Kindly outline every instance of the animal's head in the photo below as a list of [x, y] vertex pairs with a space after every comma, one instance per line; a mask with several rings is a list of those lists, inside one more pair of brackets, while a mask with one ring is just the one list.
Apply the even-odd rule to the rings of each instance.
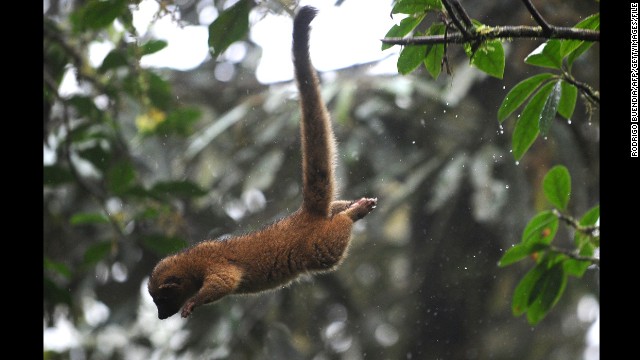
[[159, 319], [165, 319], [177, 313], [186, 301], [198, 289], [194, 289], [192, 279], [186, 275], [176, 258], [170, 257], [161, 261], [154, 269], [150, 277], [148, 285], [148, 290], [158, 310], [158, 315]]

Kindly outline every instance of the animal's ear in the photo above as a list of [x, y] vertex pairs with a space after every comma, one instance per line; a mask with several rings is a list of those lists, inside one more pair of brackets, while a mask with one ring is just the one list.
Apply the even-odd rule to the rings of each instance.
[[182, 279], [178, 277], [174, 276], [170, 276], [165, 279], [165, 280], [162, 285], [160, 285], [159, 289], [165, 289], [178, 288], [182, 282]]

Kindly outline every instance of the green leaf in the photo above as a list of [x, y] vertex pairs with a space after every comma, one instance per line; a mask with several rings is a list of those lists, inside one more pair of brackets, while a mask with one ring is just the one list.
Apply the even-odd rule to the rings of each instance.
[[74, 31], [83, 31], [87, 29], [98, 30], [106, 27], [112, 24], [115, 19], [122, 14], [127, 11], [127, 1], [123, 0], [90, 0], [82, 7], [78, 9], [72, 14], [71, 19], [74, 26]]
[[84, 258], [84, 263], [87, 265], [91, 265], [96, 263], [105, 258], [110, 252], [113, 244], [109, 241], [104, 241], [92, 245], [85, 251]]
[[95, 166], [98, 169], [104, 172], [106, 171], [110, 163], [111, 159], [111, 154], [100, 146], [99, 144], [94, 146], [80, 151], [77, 153], [84, 159], [85, 159]]
[[71, 172], [67, 169], [59, 165], [44, 165], [43, 168], [43, 185], [48, 186], [55, 186], [63, 184], [69, 182], [73, 180], [73, 176]]
[[538, 264], [526, 274], [521, 280], [514, 291], [514, 294], [512, 300], [512, 311], [514, 316], [519, 316], [526, 312], [529, 306], [529, 299], [533, 288], [542, 275], [544, 268]]
[[65, 277], [66, 278], [70, 278], [72, 274], [70, 268], [65, 264], [61, 262], [56, 262], [49, 259], [45, 257], [44, 260], [44, 269], [50, 270], [59, 274]]
[[248, 31], [248, 19], [250, 7], [250, 0], [241, 0], [220, 14], [209, 26], [209, 36], [208, 43], [211, 51], [214, 58], [216, 58], [222, 53], [234, 42], [240, 40], [245, 37]]
[[528, 223], [523, 232], [521, 243], [530, 245], [537, 244], [549, 245], [555, 236], [558, 228], [559, 220], [551, 211], [542, 211], [533, 217]]
[[593, 42], [584, 42], [584, 43], [580, 45], [577, 49], [570, 53], [568, 57], [567, 58], [567, 62], [569, 70], [571, 70], [573, 64], [576, 59], [585, 52], [592, 46], [593, 46]]
[[178, 237], [172, 237], [161, 235], [150, 235], [143, 237], [143, 245], [145, 246], [159, 255], [163, 256], [174, 253], [186, 247], [188, 242]]
[[405, 46], [401, 51], [397, 63], [398, 72], [404, 75], [408, 74], [414, 70], [425, 60], [426, 52], [426, 46], [423, 45], [419, 46], [412, 45], [410, 46]]
[[527, 319], [531, 325], [535, 325], [545, 317], [549, 311], [559, 300], [566, 287], [567, 279], [562, 263], [557, 263], [543, 273], [537, 280], [529, 296], [527, 314]]
[[[424, 18], [424, 15], [420, 15], [422, 16], [414, 17], [410, 16], [406, 18], [401, 20], [399, 24], [392, 26], [385, 36], [385, 38], [392, 38], [396, 37], [400, 38], [405, 36], [411, 32]], [[385, 50], [395, 45], [383, 43], [381, 49], [381, 50]]]
[[165, 110], [169, 109], [172, 103], [173, 98], [171, 92], [171, 87], [169, 83], [164, 79], [157, 74], [146, 70], [145, 75], [148, 80], [148, 94], [151, 101], [152, 105], [159, 109]]
[[72, 216], [70, 220], [70, 224], [76, 226], [76, 225], [93, 224], [104, 224], [109, 223], [109, 218], [105, 215], [101, 213], [77, 213]]
[[128, 65], [128, 60], [127, 56], [125, 52], [119, 49], [115, 49], [110, 51], [104, 59], [98, 70], [100, 73], [104, 73], [109, 70], [118, 68], [119, 67], [123, 67]]
[[518, 83], [511, 89], [504, 99], [498, 111], [498, 119], [501, 123], [505, 119], [519, 107], [542, 83], [555, 75], [548, 73], [544, 73], [533, 76]]
[[150, 191], [154, 194], [158, 196], [166, 196], [166, 195], [178, 197], [197, 197], [202, 196], [208, 194], [205, 190], [201, 188], [197, 185], [189, 181], [172, 181], [168, 182], [160, 182], [155, 184]]
[[394, 14], [400, 13], [405, 14], [422, 14], [428, 11], [433, 10], [442, 10], [442, 5], [441, 0], [398, 0], [392, 9], [391, 13]]
[[569, 172], [565, 166], [557, 165], [547, 172], [543, 180], [543, 190], [546, 198], [552, 205], [561, 210], [565, 210], [568, 203], [571, 191], [571, 178]]
[[550, 128], [552, 122], [555, 118], [556, 113], [557, 113], [562, 91], [561, 90], [561, 85], [562, 81], [558, 80], [547, 98], [539, 119], [539, 128], [540, 132], [543, 136], [547, 135]]
[[531, 242], [529, 243], [522, 243], [515, 246], [506, 251], [500, 260], [498, 265], [501, 267], [504, 267], [511, 264], [521, 260], [534, 253], [547, 249], [548, 245], [544, 243], [538, 242]]
[[483, 43], [471, 56], [471, 64], [475, 66], [479, 69], [488, 74], [502, 80], [505, 66], [505, 58], [503, 46], [499, 40], [491, 40]]
[[[442, 69], [442, 62], [444, 55], [444, 44], [435, 44], [433, 45], [427, 45], [426, 50], [426, 55], [424, 59], [424, 64], [426, 68], [434, 79], [437, 79]], [[442, 24], [434, 24], [427, 30], [426, 35], [439, 35], [444, 34], [446, 27]]]
[[132, 165], [129, 161], [119, 161], [110, 168], [107, 173], [107, 184], [110, 190], [117, 195], [121, 194], [128, 188], [132, 185], [135, 179], [135, 171]]
[[562, 88], [560, 102], [558, 106], [558, 113], [566, 119], [570, 119], [573, 113], [576, 104], [578, 91], [576, 86], [572, 85], [565, 81], [562, 81]]
[[548, 40], [537, 48], [532, 52], [525, 58], [525, 63], [538, 66], [556, 69], [561, 69], [562, 63], [562, 57], [560, 53], [560, 40]]
[[516, 124], [512, 139], [512, 143], [513, 153], [516, 160], [520, 160], [524, 154], [534, 142], [539, 133], [539, 120], [546, 101], [549, 95], [553, 89], [554, 83], [552, 82], [546, 84], [536, 93], [525, 107], [521, 115]]
[[62, 288], [55, 283], [49, 276], [45, 275], [43, 278], [43, 292], [45, 303], [50, 302], [53, 304], [63, 303], [64, 304], [70, 305], [72, 301], [71, 293], [68, 289]]
[[102, 118], [102, 113], [96, 106], [94, 101], [90, 97], [77, 95], [68, 100], [69, 105], [73, 106], [80, 116], [84, 116], [92, 120], [98, 120]]
[[580, 218], [579, 224], [582, 226], [591, 226], [596, 224], [600, 217], [599, 206], [600, 205], [596, 205], [585, 213], [581, 219]]
[[181, 107], [170, 112], [165, 120], [157, 126], [154, 132], [160, 134], [175, 133], [182, 136], [186, 136], [192, 133], [192, 127], [201, 116], [201, 111], [196, 107]]
[[161, 40], [151, 40], [141, 46], [141, 54], [142, 56], [152, 54], [157, 52], [165, 48], [169, 44], [165, 41]]
[[[587, 42], [579, 40], [562, 40], [561, 43], [560, 54], [563, 58], [570, 54], [584, 44], [587, 43], [591, 45], [594, 43], [592, 42]], [[593, 14], [580, 22], [573, 27], [576, 28], [581, 29], [598, 30], [600, 27], [600, 19], [599, 14]]]

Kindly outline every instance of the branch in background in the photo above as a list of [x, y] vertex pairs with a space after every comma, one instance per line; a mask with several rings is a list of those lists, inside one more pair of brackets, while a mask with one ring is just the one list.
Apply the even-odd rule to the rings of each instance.
[[467, 28], [473, 28], [473, 24], [470, 17], [468, 15], [466, 11], [461, 5], [458, 0], [447, 0], [451, 2], [455, 9], [458, 15], [464, 23]]
[[384, 38], [380, 40], [385, 44], [398, 45], [427, 45], [432, 44], [455, 43], [459, 44], [496, 39], [506, 40], [515, 38], [544, 39], [576, 40], [596, 42], [600, 42], [600, 32], [596, 30], [582, 29], [566, 27], [552, 27], [552, 32], [547, 35], [541, 27], [521, 26], [502, 26], [500, 27], [488, 27], [478, 32], [473, 33], [470, 38], [465, 38], [464, 34], [458, 32], [448, 34], [447, 37], [441, 35], [419, 36], [408, 38]]

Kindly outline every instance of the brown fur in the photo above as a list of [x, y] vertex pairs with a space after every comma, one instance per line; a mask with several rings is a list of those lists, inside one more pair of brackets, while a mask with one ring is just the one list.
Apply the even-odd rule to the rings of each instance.
[[319, 94], [319, 81], [309, 58], [308, 48], [310, 23], [316, 15], [316, 9], [304, 6], [294, 19], [293, 46], [294, 64], [299, 91], [302, 115], [301, 127], [303, 168], [303, 200], [301, 208], [289, 216], [259, 231], [225, 240], [210, 240], [199, 243], [177, 254], [166, 257], [157, 264], [150, 277], [148, 289], [158, 309], [159, 318], [164, 319], [176, 313], [182, 308], [181, 317], [188, 317], [196, 307], [213, 302], [229, 294], [254, 293], [286, 285], [302, 273], [327, 271], [335, 268], [344, 258], [349, 242], [353, 223], [365, 216], [375, 208], [378, 199], [363, 198], [357, 201], [334, 201], [335, 193], [334, 166], [335, 142], [328, 112]]

